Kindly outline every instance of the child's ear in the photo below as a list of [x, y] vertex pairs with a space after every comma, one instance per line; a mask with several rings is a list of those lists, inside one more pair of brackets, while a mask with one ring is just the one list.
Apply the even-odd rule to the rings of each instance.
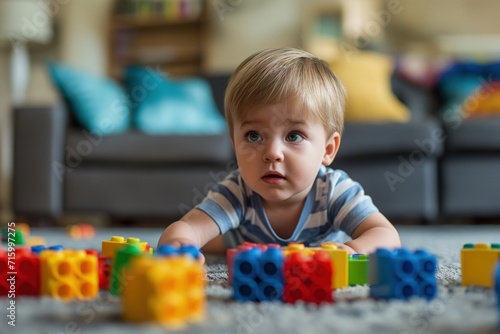
[[328, 166], [332, 163], [339, 149], [340, 144], [341, 140], [340, 133], [336, 132], [326, 141], [325, 146], [325, 151], [322, 162], [323, 165]]

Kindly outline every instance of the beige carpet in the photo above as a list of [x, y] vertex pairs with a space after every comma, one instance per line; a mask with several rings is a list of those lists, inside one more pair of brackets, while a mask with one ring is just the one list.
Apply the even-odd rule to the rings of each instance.
[[[368, 298], [368, 288], [364, 286], [353, 287], [336, 291], [337, 303], [318, 307], [310, 305], [289, 305], [278, 303], [239, 303], [231, 300], [231, 291], [227, 285], [226, 268], [222, 257], [208, 257], [207, 264], [209, 283], [207, 287], [208, 304], [207, 318], [203, 323], [189, 326], [181, 333], [236, 333], [241, 334], [264, 333], [392, 333], [396, 334], [427, 333], [500, 333], [498, 307], [492, 290], [479, 288], [465, 288], [460, 285], [460, 274], [459, 251], [464, 243], [500, 242], [500, 226], [428, 226], [424, 227], [398, 227], [404, 245], [410, 249], [425, 248], [438, 256], [439, 262], [438, 276], [439, 286], [439, 297], [430, 303], [417, 299], [406, 302], [396, 301], [376, 301]], [[125, 323], [120, 319], [121, 301], [104, 293], [98, 299], [88, 302], [74, 302], [66, 304], [47, 298], [35, 298], [19, 297], [16, 301], [16, 328], [8, 327], [6, 315], [7, 299], [0, 299], [0, 333], [120, 333], [164, 333], [164, 329], [155, 325], [138, 326]], [[155, 245], [161, 229], [100, 230], [97, 238], [91, 241], [71, 241], [62, 230], [34, 229], [33, 234], [44, 236], [50, 244], [62, 244], [69, 248], [83, 248], [92, 247], [100, 249], [100, 241], [107, 239], [112, 235], [119, 235], [139, 237]]]

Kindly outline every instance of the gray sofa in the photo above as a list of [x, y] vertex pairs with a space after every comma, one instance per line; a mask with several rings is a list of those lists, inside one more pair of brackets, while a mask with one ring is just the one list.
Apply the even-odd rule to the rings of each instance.
[[[45, 107], [23, 107], [15, 110], [15, 143], [13, 201], [15, 214], [24, 218], [54, 218], [66, 213], [103, 213], [114, 218], [149, 218], [176, 219], [198, 202], [211, 186], [236, 167], [228, 136], [153, 136], [133, 131], [97, 138], [76, 125], [64, 104]], [[399, 78], [393, 77], [393, 91], [413, 111], [410, 123], [364, 124], [347, 124], [338, 157], [332, 167], [343, 169], [360, 182], [382, 212], [392, 219], [409, 219], [434, 220], [439, 214], [438, 177], [438, 160], [443, 150], [443, 143], [434, 138], [441, 128], [439, 122], [429, 114], [430, 99], [427, 93]], [[228, 75], [207, 78], [212, 88], [217, 105], [223, 110], [223, 97]]]
[[466, 119], [443, 119], [443, 126], [445, 130], [446, 142], [446, 148], [442, 160], [440, 173], [442, 182], [442, 206], [441, 210], [443, 217], [470, 217], [487, 218], [500, 217], [500, 117], [487, 117], [489, 118]]

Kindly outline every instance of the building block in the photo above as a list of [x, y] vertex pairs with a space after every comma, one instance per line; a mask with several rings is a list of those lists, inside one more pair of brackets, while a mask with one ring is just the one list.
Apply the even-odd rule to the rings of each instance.
[[93, 225], [89, 224], [78, 224], [74, 225], [69, 225], [65, 228], [69, 236], [74, 239], [91, 239], [95, 237], [95, 229]]
[[357, 285], [364, 285], [368, 283], [368, 255], [362, 254], [352, 254], [348, 256], [348, 270], [349, 282], [348, 282], [350, 286]]
[[499, 261], [496, 266], [494, 272], [495, 288], [495, 292], [497, 300], [497, 305], [499, 313], [499, 327], [500, 325], [500, 261]]
[[159, 256], [169, 256], [188, 255], [192, 257], [194, 259], [198, 259], [200, 256], [200, 250], [194, 246], [192, 245], [184, 245], [178, 248], [168, 244], [165, 244], [158, 247], [156, 254]]
[[249, 246], [245, 246], [234, 256], [232, 285], [233, 289], [233, 299], [240, 301], [261, 301], [282, 300], [284, 283], [283, 272], [283, 254], [280, 248], [275, 246], [269, 247], [264, 251], [257, 247], [246, 248]]
[[11, 276], [6, 274], [12, 271], [13, 270], [9, 269], [8, 257], [8, 253], [4, 251], [2, 247], [0, 247], [0, 296], [7, 296], [9, 292], [10, 288], [10, 282], [6, 280]]
[[492, 288], [494, 284], [491, 273], [493, 270], [496, 264], [500, 259], [500, 244], [491, 244], [480, 243], [476, 244], [465, 244], [461, 251], [461, 263], [462, 285], [472, 285]]
[[369, 255], [368, 270], [369, 274], [370, 294], [372, 297], [385, 299], [397, 299], [406, 300], [413, 296], [420, 297], [430, 300], [436, 297], [437, 293], [437, 281], [435, 276], [437, 268], [437, 260], [435, 256], [424, 250], [417, 250], [413, 253], [404, 248], [392, 250], [381, 248]]
[[[16, 247], [15, 254], [10, 254], [1, 250], [0, 253], [0, 296], [6, 296], [10, 289], [10, 284], [7, 280], [10, 276], [9, 272], [15, 273], [15, 289], [14, 289], [16, 296], [26, 295], [31, 296], [40, 296], [40, 265], [38, 256], [32, 253], [30, 249], [25, 247]], [[8, 254], [12, 258], [12, 262], [10, 264], [9, 262]]]
[[39, 254], [43, 251], [46, 250], [50, 250], [57, 251], [62, 250], [65, 248], [61, 245], [55, 245], [47, 247], [44, 245], [35, 245], [30, 247], [32, 253]]
[[258, 248], [264, 251], [268, 248], [268, 246], [276, 248], [281, 246], [274, 244], [261, 244], [246, 242], [244, 242], [236, 248], [228, 249], [226, 252], [226, 258], [228, 270], [228, 284], [232, 284], [233, 269], [234, 258], [237, 253], [244, 250], [248, 250], [252, 248]]
[[133, 259], [125, 269], [124, 274], [132, 278], [123, 287], [122, 293], [123, 311], [123, 318], [128, 321], [135, 322], [155, 322], [171, 328], [182, 328], [189, 322], [197, 322], [203, 320], [205, 316], [206, 299], [204, 285], [204, 279], [205, 273], [201, 264], [188, 256], [166, 257], [140, 256]]
[[40, 261], [38, 255], [31, 252], [30, 248], [17, 248], [16, 251], [15, 265], [16, 279], [16, 295], [40, 296]]
[[37, 245], [46, 245], [46, 242], [44, 238], [39, 236], [32, 236], [28, 238], [27, 238], [26, 242], [26, 246], [30, 246], [29, 247]]
[[142, 253], [137, 244], [129, 244], [124, 247], [119, 249], [118, 249], [114, 263], [111, 269], [110, 284], [110, 289], [111, 294], [116, 295], [120, 295], [123, 285], [126, 284], [127, 277], [124, 274], [124, 270], [126, 266], [130, 263], [133, 258], [138, 256]]
[[151, 254], [153, 250], [146, 242], [141, 242], [139, 238], [130, 237], [126, 239], [122, 236], [112, 236], [110, 240], [102, 241], [102, 252], [101, 250], [102, 255], [111, 259], [111, 263], [113, 263], [116, 255], [117, 250], [124, 247], [128, 244], [134, 244], [138, 245], [141, 251], [142, 252]]
[[14, 244], [17, 246], [25, 245], [26, 241], [25, 239], [24, 232], [23, 233], [22, 229], [17, 229], [17, 227], [14, 233]]
[[330, 256], [327, 252], [321, 251], [316, 251], [310, 256], [305, 252], [293, 251], [285, 258], [284, 267], [284, 273], [285, 283], [283, 297], [284, 302], [289, 303], [294, 303], [300, 300], [302, 301], [320, 304], [324, 302], [333, 302], [332, 278], [333, 274], [332, 263]]
[[97, 257], [93, 254], [88, 254], [82, 250], [78, 251], [74, 250], [62, 250], [58, 251], [50, 250], [45, 250], [40, 253], [41, 279], [41, 294], [67, 301], [74, 299], [90, 299], [96, 297], [98, 293], [98, 272]]
[[102, 290], [108, 290], [109, 288], [109, 280], [111, 269], [109, 258], [99, 255], [98, 258], [98, 265], [99, 285], [99, 289]]
[[304, 247], [304, 245], [299, 243], [291, 243], [286, 247], [284, 249], [285, 256], [291, 252], [297, 251], [306, 252], [306, 254], [311, 255], [317, 251], [324, 251], [328, 253], [330, 257], [332, 264], [332, 272], [336, 273], [332, 277], [332, 289], [344, 288], [348, 286], [348, 254], [346, 250], [340, 249], [332, 242], [325, 242], [320, 245], [320, 247]]

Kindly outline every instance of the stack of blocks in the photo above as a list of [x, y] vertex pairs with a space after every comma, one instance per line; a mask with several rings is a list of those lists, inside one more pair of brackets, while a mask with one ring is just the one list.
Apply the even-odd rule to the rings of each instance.
[[406, 300], [413, 296], [422, 297], [428, 300], [433, 299], [437, 294], [437, 283], [435, 275], [437, 268], [437, 261], [435, 256], [424, 250], [418, 250], [413, 253], [404, 248], [394, 250], [378, 249], [373, 253], [369, 255], [369, 274], [370, 294], [372, 297], [385, 299], [399, 299]]
[[472, 285], [492, 288], [494, 284], [492, 277], [492, 273], [496, 265], [500, 259], [500, 244], [491, 244], [479, 243], [477, 244], [465, 244], [461, 251], [461, 261], [462, 283], [464, 285]]
[[189, 322], [196, 322], [204, 319], [205, 309], [204, 271], [202, 265], [191, 256], [187, 255], [160, 257], [142, 255], [133, 258], [131, 262], [124, 270], [124, 274], [128, 279], [122, 287], [123, 315], [125, 320], [133, 322], [156, 322], [171, 328], [181, 328]]
[[326, 243], [318, 247], [306, 247], [302, 244], [292, 243], [282, 249], [277, 245], [260, 245], [245, 243], [236, 249], [228, 250], [228, 263], [229, 279], [233, 288], [233, 296], [235, 300], [246, 301], [257, 301], [280, 300], [290, 303], [294, 303], [299, 300], [316, 303], [329, 302], [333, 301], [332, 294], [333, 289], [347, 287], [348, 283], [348, 270], [347, 251], [339, 249], [332, 243]]

